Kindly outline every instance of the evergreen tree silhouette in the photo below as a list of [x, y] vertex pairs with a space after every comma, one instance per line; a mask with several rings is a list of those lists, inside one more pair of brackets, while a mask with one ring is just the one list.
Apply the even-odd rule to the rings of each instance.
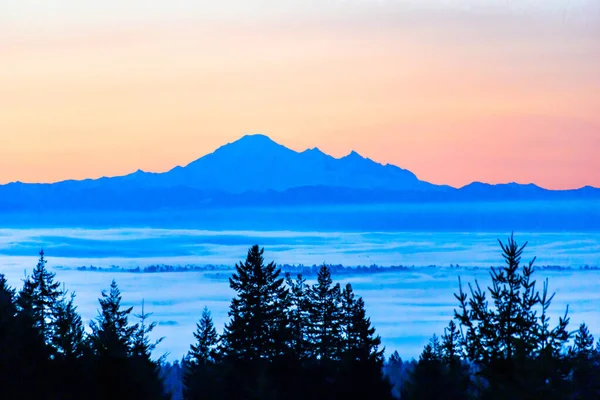
[[441, 356], [441, 347], [439, 341], [435, 335], [425, 347], [419, 358], [419, 359], [412, 372], [409, 380], [403, 385], [401, 398], [412, 400], [445, 400], [450, 398], [444, 390], [444, 386], [446, 382], [446, 377], [444, 365]]
[[264, 250], [255, 245], [249, 249], [246, 260], [236, 265], [235, 272], [229, 280], [230, 286], [237, 294], [231, 303], [229, 312], [230, 320], [224, 329], [222, 353], [227, 363], [235, 369], [235, 376], [229, 378], [237, 383], [228, 385], [234, 391], [233, 397], [270, 399], [278, 396], [278, 381], [275, 377], [275, 372], [279, 372], [275, 367], [281, 359], [289, 353], [291, 333], [287, 316], [288, 291], [284, 284], [284, 279], [280, 277], [281, 272], [272, 261], [265, 266], [263, 256]]
[[[53, 397], [56, 387], [48, 383], [54, 381], [58, 370], [51, 365], [51, 361], [55, 359], [56, 351], [52, 345], [56, 334], [55, 329], [56, 309], [57, 303], [62, 293], [59, 288], [61, 284], [54, 281], [55, 275], [47, 269], [43, 249], [39, 254], [39, 260], [31, 276], [26, 279], [17, 297], [18, 319], [21, 337], [22, 349], [21, 355], [26, 375], [34, 377], [31, 385], [24, 389], [33, 393], [40, 393], [39, 396]], [[39, 392], [43, 390], [43, 395]]]
[[[41, 354], [34, 352], [41, 349], [30, 348], [31, 343], [28, 338], [36, 338], [36, 333], [31, 324], [25, 324], [18, 314], [15, 291], [9, 286], [4, 274], [0, 274], [0, 392], [3, 398], [13, 399], [32, 397], [41, 393], [41, 387], [38, 383], [39, 374], [44, 373], [38, 369]], [[38, 347], [41, 347], [42, 341], [37, 341]]]
[[69, 360], [75, 359], [83, 356], [85, 349], [85, 332], [82, 320], [80, 316], [77, 312], [77, 308], [74, 303], [75, 295], [73, 292], [68, 299], [65, 292], [60, 300], [57, 301], [55, 309], [55, 335], [52, 339], [53, 346], [57, 350], [59, 357]]
[[57, 352], [53, 363], [54, 375], [53, 380], [54, 386], [58, 388], [58, 397], [62, 399], [78, 399], [83, 391], [88, 387], [89, 373], [89, 360], [85, 357], [90, 354], [86, 346], [85, 333], [81, 317], [77, 312], [77, 308], [74, 304], [75, 295], [73, 292], [68, 298], [65, 292], [62, 297], [57, 303], [55, 311], [55, 327], [52, 345]]
[[311, 287], [308, 295], [309, 301], [309, 319], [310, 323], [309, 334], [314, 356], [323, 364], [327, 364], [330, 361], [340, 360], [341, 356], [340, 352], [342, 337], [341, 338], [342, 329], [341, 324], [342, 320], [341, 309], [341, 292], [339, 284], [333, 284], [329, 267], [323, 265], [319, 270], [317, 277], [317, 283]]
[[[505, 262], [505, 267], [491, 269], [492, 286], [488, 288], [490, 299], [476, 281], [475, 289], [469, 284], [470, 296], [464, 291], [459, 277], [459, 294], [455, 295], [459, 303], [459, 311], [455, 311], [455, 317], [465, 332], [462, 344], [468, 361], [477, 365], [478, 375], [484, 379], [483, 398], [495, 399], [506, 398], [522, 399], [543, 396], [547, 398], [560, 398], [565, 395], [567, 365], [564, 361], [561, 352], [570, 336], [567, 330], [569, 320], [566, 312], [564, 317], [560, 318], [556, 327], [550, 329], [547, 314], [553, 295], [548, 297], [548, 286], [546, 281], [541, 295], [535, 288], [535, 282], [533, 278], [535, 257], [528, 265], [520, 266], [521, 256], [526, 245], [519, 246], [511, 235], [506, 245], [499, 240]], [[494, 308], [489, 307], [490, 301]]]
[[571, 387], [572, 394], [571, 398], [579, 400], [596, 398], [600, 398], [600, 360], [594, 346], [594, 338], [590, 333], [585, 323], [582, 323], [575, 335], [574, 343], [569, 352], [573, 366]]
[[122, 297], [115, 280], [112, 280], [109, 291], [110, 292], [102, 291], [102, 296], [99, 300], [101, 309], [98, 316], [95, 321], [91, 321], [90, 327], [92, 331], [90, 336], [91, 346], [94, 353], [99, 356], [104, 356], [116, 358], [125, 358], [129, 356], [133, 338], [137, 330], [137, 326], [129, 326], [128, 317], [132, 311], [133, 307], [121, 309], [121, 303]]
[[[51, 345], [55, 340], [56, 318], [57, 306], [63, 294], [60, 288], [60, 283], [55, 281], [55, 274], [49, 271], [46, 266], [47, 261], [44, 256], [44, 252], [42, 249], [39, 254], [39, 260], [32, 274], [25, 283], [22, 293], [23, 300], [22, 304], [24, 308], [28, 308], [33, 321], [34, 327], [39, 330], [46, 343]], [[51, 357], [53, 357], [56, 350], [51, 346]]]
[[220, 379], [219, 370], [216, 365], [218, 354], [219, 337], [213, 323], [212, 317], [210, 311], [205, 306], [200, 320], [197, 324], [196, 332], [193, 333], [197, 343], [190, 345], [190, 350], [186, 358], [186, 370], [183, 377], [184, 387], [184, 397], [189, 400], [213, 399], [218, 398], [219, 394], [223, 387]]
[[342, 310], [342, 332], [345, 332], [344, 340], [340, 378], [338, 384], [338, 397], [353, 396], [360, 398], [369, 398], [386, 399], [391, 398], [392, 388], [388, 380], [383, 374], [384, 350], [380, 349], [381, 343], [381, 337], [375, 334], [375, 329], [371, 324], [370, 318], [367, 316], [364, 301], [361, 297], [355, 298], [351, 285], [347, 284], [342, 294], [341, 306]]
[[130, 359], [131, 367], [131, 384], [138, 388], [135, 395], [139, 398], [148, 399], [163, 399], [167, 398], [159, 374], [159, 362], [152, 360], [152, 351], [154, 351], [157, 345], [161, 343], [164, 338], [160, 338], [154, 342], [150, 340], [149, 335], [156, 326], [156, 322], [147, 323], [148, 318], [153, 314], [146, 313], [144, 307], [144, 301], [142, 301], [142, 306], [141, 313], [133, 315], [141, 321], [136, 325], [131, 345], [131, 354]]
[[295, 357], [300, 362], [310, 357], [310, 351], [308, 335], [309, 335], [309, 305], [308, 292], [309, 288], [305, 280], [300, 273], [294, 281], [288, 273], [285, 280], [290, 291], [289, 300], [289, 317], [291, 333], [291, 347]]
[[190, 346], [190, 351], [188, 354], [188, 359], [191, 364], [200, 365], [214, 363], [216, 359], [219, 342], [219, 337], [213, 323], [211, 313], [206, 306], [203, 310], [201, 318], [196, 327], [197, 327], [194, 337], [197, 343]]
[[93, 386], [94, 390], [91, 395], [98, 399], [111, 398], [117, 393], [122, 393], [127, 397], [135, 397], [138, 388], [131, 384], [132, 372], [129, 358], [131, 354], [133, 339], [138, 327], [129, 325], [128, 319], [133, 307], [122, 309], [121, 304], [122, 296], [114, 279], [108, 292], [102, 290], [102, 296], [99, 300], [100, 310], [96, 320], [90, 323], [91, 331], [89, 338], [90, 346], [93, 357], [93, 363], [92, 374], [95, 381]]

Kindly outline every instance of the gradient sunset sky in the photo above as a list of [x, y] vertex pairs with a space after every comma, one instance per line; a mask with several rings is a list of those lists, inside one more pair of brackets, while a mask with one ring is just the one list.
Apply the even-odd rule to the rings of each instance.
[[0, 184], [12, 181], [41, 182], [127, 174], [136, 170], [163, 171], [187, 163], [248, 133], [262, 133], [296, 151], [316, 147], [339, 158], [353, 150], [372, 159], [410, 169], [421, 179], [460, 187], [473, 181], [536, 183], [547, 188], [573, 188], [589, 185], [600, 187], [600, 0], [466, 0], [277, 0], [223, 0], [219, 1], [113, 0], [6, 0], [0, 6]]

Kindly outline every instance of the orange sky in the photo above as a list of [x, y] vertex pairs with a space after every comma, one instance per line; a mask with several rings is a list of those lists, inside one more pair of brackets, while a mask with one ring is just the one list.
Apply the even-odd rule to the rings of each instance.
[[166, 10], [166, 2], [130, 0], [126, 9], [115, 0], [103, 2], [59, 0], [50, 3], [25, 0], [11, 5], [0, 19], [0, 183], [13, 181], [40, 182], [126, 174], [135, 170], [162, 171], [187, 163], [247, 133], [263, 133], [296, 151], [315, 146], [337, 157], [354, 150], [377, 161], [396, 164], [431, 182], [460, 186], [475, 181], [536, 183], [547, 188], [572, 188], [600, 184], [600, 2], [576, 0], [570, 2], [522, 0], [517, 6], [504, 0], [443, 0], [292, 2], [269, 3], [257, 0], [255, 8], [242, 8], [241, 1], [226, 0], [221, 8], [201, 2], [176, 1]]

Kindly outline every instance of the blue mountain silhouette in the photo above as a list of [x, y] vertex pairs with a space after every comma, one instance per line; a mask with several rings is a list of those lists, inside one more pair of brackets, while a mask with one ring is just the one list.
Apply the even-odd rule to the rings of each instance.
[[461, 188], [433, 184], [419, 180], [412, 172], [393, 165], [383, 165], [353, 152], [343, 158], [335, 158], [315, 148], [300, 152], [293, 151], [262, 135], [247, 135], [236, 141], [225, 145], [186, 166], [178, 166], [165, 173], [152, 173], [139, 170], [130, 175], [78, 181], [72, 180], [49, 184], [27, 184], [18, 182], [0, 186], [0, 214], [23, 212], [122, 211], [183, 210], [246, 206], [261, 207], [376, 204], [540, 201], [583, 201], [600, 199], [600, 190], [592, 187], [563, 191], [548, 190], [532, 184], [522, 185], [514, 183], [495, 185], [476, 182]]

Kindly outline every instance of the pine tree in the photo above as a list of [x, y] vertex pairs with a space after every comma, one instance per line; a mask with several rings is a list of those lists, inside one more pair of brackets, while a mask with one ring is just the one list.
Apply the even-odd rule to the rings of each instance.
[[89, 337], [90, 346], [93, 357], [91, 376], [94, 380], [90, 397], [100, 399], [115, 397], [115, 393], [125, 393], [129, 396], [133, 395], [139, 389], [132, 382], [133, 373], [131, 369], [131, 361], [133, 338], [138, 329], [138, 325], [130, 326], [128, 320], [132, 307], [121, 309], [121, 294], [114, 279], [110, 286], [109, 292], [103, 291], [99, 303], [101, 308], [97, 317], [90, 325], [92, 331]]
[[57, 353], [53, 365], [54, 369], [53, 386], [58, 389], [57, 398], [65, 399], [79, 399], [82, 391], [88, 387], [88, 360], [85, 356], [89, 354], [85, 345], [85, 334], [82, 320], [77, 312], [77, 308], [74, 304], [75, 294], [72, 292], [69, 298], [65, 292], [62, 297], [57, 303], [55, 317], [55, 333], [52, 344]]
[[588, 358], [592, 356], [594, 351], [594, 337], [590, 333], [588, 328], [585, 323], [582, 323], [579, 328], [575, 336], [574, 343], [571, 349], [572, 354], [583, 357]]
[[130, 365], [131, 375], [131, 384], [138, 388], [136, 394], [139, 398], [148, 399], [162, 399], [166, 397], [162, 383], [159, 374], [160, 369], [159, 365], [161, 361], [157, 362], [152, 359], [152, 351], [154, 351], [157, 345], [161, 343], [164, 338], [160, 338], [155, 341], [151, 341], [149, 336], [156, 326], [156, 321], [147, 325], [147, 320], [153, 314], [149, 313], [145, 313], [144, 304], [142, 300], [142, 306], [141, 313], [133, 315], [141, 321], [136, 325], [131, 345]]
[[309, 334], [314, 356], [322, 362], [326, 363], [333, 360], [338, 360], [342, 357], [339, 351], [341, 338], [341, 292], [339, 284], [333, 285], [330, 270], [326, 265], [322, 265], [318, 273], [317, 283], [310, 288], [309, 295], [309, 319], [310, 323]]
[[25, 283], [21, 295], [21, 303], [23, 308], [29, 308], [28, 312], [31, 314], [35, 328], [39, 330], [47, 344], [52, 344], [54, 340], [56, 315], [56, 308], [63, 294], [60, 288], [60, 283], [54, 281], [55, 275], [46, 268], [47, 261], [44, 256], [44, 252], [42, 249], [39, 254], [40, 257], [31, 277]]
[[21, 350], [22, 344], [17, 323], [17, 309], [15, 295], [15, 291], [9, 286], [4, 274], [0, 274], [0, 389], [5, 398], [18, 398], [20, 391], [19, 382], [24, 381], [23, 371], [19, 354]]
[[450, 320], [448, 327], [444, 329], [444, 333], [442, 337], [442, 358], [445, 363], [450, 364], [459, 363], [461, 359], [462, 354], [461, 339], [461, 335], [459, 330], [454, 321]]
[[355, 298], [350, 284], [343, 290], [341, 306], [344, 315], [342, 321], [343, 331], [346, 331], [344, 351], [342, 355], [341, 371], [338, 383], [338, 397], [354, 396], [356, 398], [373, 398], [382, 399], [391, 398], [392, 387], [383, 374], [384, 350], [380, 349], [381, 337], [375, 334], [375, 330], [366, 314], [364, 301], [361, 297]]
[[75, 295], [73, 292], [68, 300], [66, 294], [57, 302], [55, 312], [55, 335], [52, 342], [60, 357], [67, 359], [73, 359], [81, 357], [84, 352], [84, 329], [81, 317], [77, 312], [77, 308], [74, 304]]
[[217, 351], [219, 343], [219, 337], [213, 323], [210, 311], [205, 306], [200, 320], [197, 324], [197, 329], [194, 335], [197, 343], [190, 346], [190, 351], [185, 361], [186, 367], [185, 373], [183, 377], [184, 387], [184, 397], [189, 400], [213, 399], [217, 398], [222, 389], [222, 383], [219, 378], [219, 370], [216, 365]]
[[29, 359], [29, 363], [27, 367], [28, 374], [36, 376], [33, 390], [44, 390], [46, 396], [53, 396], [54, 386], [48, 386], [48, 382], [54, 382], [58, 369], [52, 364], [57, 355], [53, 343], [56, 337], [56, 311], [59, 300], [63, 294], [60, 288], [60, 283], [55, 281], [55, 274], [50, 272], [47, 268], [43, 249], [39, 254], [39, 260], [31, 276], [26, 279], [17, 299], [20, 329], [24, 341], [22, 356], [24, 360]]
[[308, 339], [309, 319], [309, 314], [308, 287], [305, 280], [301, 274], [297, 275], [296, 279], [292, 280], [291, 276], [287, 273], [286, 282], [290, 290], [289, 301], [289, 315], [290, 327], [292, 335], [291, 346], [295, 356], [299, 360], [305, 360], [310, 356], [310, 352]]
[[353, 311], [349, 333], [349, 349], [355, 360], [360, 361], [368, 361], [382, 364], [383, 360], [383, 354], [384, 350], [378, 348], [381, 344], [381, 339], [379, 335], [375, 335], [375, 329], [371, 324], [370, 318], [367, 317], [363, 299], [360, 297], [354, 302]]
[[535, 288], [533, 260], [527, 265], [521, 267], [520, 262], [523, 251], [527, 244], [519, 246], [511, 235], [506, 245], [500, 242], [506, 266], [491, 270], [492, 286], [488, 288], [493, 308], [490, 308], [488, 298], [477, 282], [475, 290], [470, 284], [470, 298], [463, 289], [459, 278], [459, 294], [455, 295], [459, 302], [460, 311], [455, 311], [455, 317], [465, 332], [462, 342], [464, 352], [468, 361], [476, 365], [480, 375], [486, 382], [483, 398], [527, 398], [527, 396], [553, 396], [560, 399], [566, 382], [565, 364], [562, 360], [561, 351], [571, 335], [566, 331], [569, 320], [566, 313], [564, 317], [560, 318], [557, 327], [550, 329], [546, 312], [554, 295], [547, 297], [547, 280], [541, 295]]
[[223, 337], [225, 345], [224, 349], [227, 356], [249, 361], [262, 359], [271, 360], [285, 352], [287, 343], [282, 340], [290, 335], [286, 332], [287, 320], [285, 313], [288, 292], [284, 285], [284, 279], [279, 277], [281, 272], [273, 262], [264, 266], [263, 250], [256, 245], [250, 248], [245, 262], [236, 264], [236, 271], [229, 279], [230, 287], [237, 293], [237, 297], [232, 300], [229, 313], [231, 320], [226, 326]]
[[203, 310], [201, 318], [197, 325], [197, 329], [194, 333], [194, 337], [196, 340], [196, 344], [191, 344], [188, 359], [191, 364], [200, 365], [214, 363], [216, 358], [216, 354], [219, 342], [219, 337], [213, 323], [211, 313], [206, 306]]
[[354, 293], [351, 284], [348, 283], [343, 290], [341, 294], [341, 314], [340, 329], [341, 339], [340, 343], [342, 344], [340, 352], [345, 353], [349, 352], [357, 345], [358, 339], [356, 333], [356, 327], [354, 326], [356, 301]]
[[144, 306], [144, 300], [142, 300], [141, 314], [134, 314], [135, 317], [139, 319], [140, 322], [136, 325], [136, 329], [134, 333], [131, 348], [132, 355], [146, 358], [150, 358], [152, 352], [165, 338], [160, 338], [153, 342], [149, 338], [149, 334], [153, 331], [157, 324], [156, 322], [153, 322], [148, 325], [146, 322], [153, 313], [145, 313]]
[[594, 348], [594, 338], [590, 333], [585, 323], [582, 323], [579, 328], [575, 336], [574, 345], [570, 348], [569, 353], [573, 367], [571, 381], [572, 399], [582, 400], [586, 399], [597, 398], [600, 394], [600, 382], [597, 377], [600, 376], [600, 365], [596, 362], [597, 355]]
[[240, 391], [235, 396], [266, 399], [279, 397], [277, 385], [281, 382], [275, 375], [282, 370], [275, 367], [281, 359], [290, 353], [290, 343], [291, 335], [287, 313], [289, 302], [287, 289], [284, 285], [284, 279], [280, 277], [281, 270], [272, 262], [265, 266], [263, 256], [264, 250], [255, 245], [249, 249], [245, 262], [236, 264], [236, 271], [229, 280], [230, 286], [237, 294], [231, 303], [229, 314], [230, 322], [226, 324], [223, 336], [222, 352], [225, 360], [229, 365], [234, 365], [237, 373], [230, 378], [239, 381], [234, 385], [229, 385], [228, 389]]
[[109, 292], [103, 291], [102, 296], [99, 300], [101, 308], [95, 322], [93, 320], [90, 325], [92, 332], [90, 336], [91, 346], [94, 353], [99, 356], [105, 356], [123, 359], [129, 356], [133, 339], [138, 327], [129, 325], [128, 316], [132, 311], [133, 307], [121, 309], [121, 303], [122, 297], [115, 280], [112, 280], [110, 287]]
[[24, 284], [24, 289], [20, 291], [18, 296], [15, 296], [15, 291], [9, 287], [4, 275], [0, 273], [0, 389], [6, 398], [40, 398], [48, 395], [48, 382], [51, 381], [50, 374], [49, 358], [50, 354], [42, 333], [36, 326], [33, 312], [32, 301], [33, 287], [28, 279]]
[[445, 386], [447, 382], [446, 370], [441, 358], [441, 346], [437, 337], [434, 335], [424, 349], [420, 356], [418, 361], [413, 370], [408, 381], [403, 385], [401, 398], [411, 400], [445, 400], [450, 398], [445, 390]]

